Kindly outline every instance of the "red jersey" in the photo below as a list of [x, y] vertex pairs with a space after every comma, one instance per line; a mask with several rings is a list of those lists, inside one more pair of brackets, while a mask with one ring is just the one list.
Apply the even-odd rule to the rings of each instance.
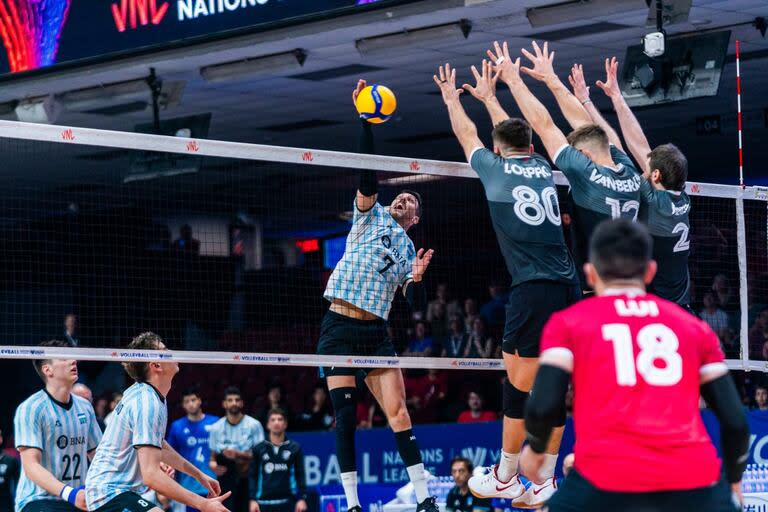
[[481, 411], [479, 417], [474, 417], [471, 411], [467, 410], [460, 413], [456, 423], [476, 423], [489, 422], [496, 421], [498, 418], [495, 412], [489, 411]]
[[622, 290], [615, 294], [587, 299], [553, 315], [543, 330], [541, 345], [542, 358], [547, 350], [559, 360], [572, 357], [573, 366], [575, 446], [575, 469], [600, 490], [622, 492], [642, 492], [691, 489], [713, 485], [720, 477], [720, 460], [703, 424], [699, 411], [700, 375], [726, 369], [718, 338], [706, 323], [692, 316], [675, 304], [639, 290]]

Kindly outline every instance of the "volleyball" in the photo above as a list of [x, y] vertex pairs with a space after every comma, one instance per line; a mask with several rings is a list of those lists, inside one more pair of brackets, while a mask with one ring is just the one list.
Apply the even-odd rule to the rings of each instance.
[[372, 85], [364, 88], [359, 94], [355, 103], [361, 118], [365, 119], [371, 123], [377, 124], [386, 122], [396, 110], [396, 98], [392, 90], [385, 86], [381, 85]]

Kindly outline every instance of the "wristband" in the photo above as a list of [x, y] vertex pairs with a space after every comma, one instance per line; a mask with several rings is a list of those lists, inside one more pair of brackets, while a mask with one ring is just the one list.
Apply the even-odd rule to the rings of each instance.
[[73, 505], [75, 505], [78, 492], [84, 488], [84, 486], [80, 486], [76, 488], [72, 488], [71, 486], [65, 485], [60, 492], [60, 497], [64, 500]]

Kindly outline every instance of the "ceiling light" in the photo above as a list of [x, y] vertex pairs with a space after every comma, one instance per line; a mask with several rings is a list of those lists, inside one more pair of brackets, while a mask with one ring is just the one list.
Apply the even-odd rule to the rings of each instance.
[[586, 19], [593, 20], [598, 17], [612, 15], [634, 9], [647, 9], [648, 5], [645, 0], [572, 0], [552, 5], [526, 9], [526, 15], [532, 27], [548, 26]]
[[200, 68], [200, 74], [206, 82], [215, 83], [242, 80], [262, 75], [275, 75], [301, 68], [306, 60], [307, 52], [301, 49], [294, 49], [292, 51], [213, 65]]
[[468, 38], [471, 28], [471, 23], [466, 18], [457, 22], [425, 28], [413, 29], [405, 29], [399, 32], [357, 40], [356, 47], [362, 56], [372, 56], [384, 54], [392, 55], [397, 50], [401, 49], [442, 44], [448, 41], [462, 41]]

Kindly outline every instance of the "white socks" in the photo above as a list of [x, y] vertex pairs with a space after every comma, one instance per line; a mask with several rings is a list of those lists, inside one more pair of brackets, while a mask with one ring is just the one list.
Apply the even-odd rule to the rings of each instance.
[[347, 503], [347, 509], [360, 506], [357, 490], [357, 474], [356, 470], [351, 472], [341, 473], [340, 475]]
[[518, 453], [513, 454], [502, 451], [497, 471], [497, 476], [500, 481], [505, 483], [510, 481], [513, 476], [518, 472], [518, 462], [520, 454]]
[[558, 454], [545, 454], [544, 462], [539, 473], [541, 477], [546, 480], [550, 479], [554, 476], [556, 464], [558, 459]]
[[411, 482], [413, 484], [416, 497], [417, 503], [422, 503], [425, 499], [429, 497], [427, 486], [427, 481], [425, 477], [423, 462], [406, 468]]

